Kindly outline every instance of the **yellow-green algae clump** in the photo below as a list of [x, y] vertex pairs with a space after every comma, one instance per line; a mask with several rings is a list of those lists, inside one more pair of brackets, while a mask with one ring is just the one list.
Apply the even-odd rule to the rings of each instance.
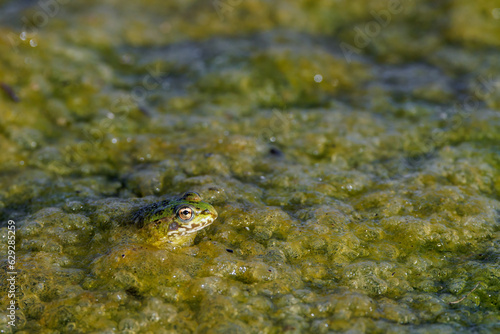
[[[0, 130], [0, 198], [2, 269], [7, 267], [7, 220], [16, 221], [16, 328], [8, 326], [7, 317], [0, 317], [0, 329], [8, 333], [104, 332], [147, 333], [254, 333], [309, 332], [488, 333], [500, 330], [500, 222], [500, 115], [498, 10], [494, 1], [441, 3], [430, 1], [401, 1], [401, 9], [365, 46], [356, 44], [357, 34], [389, 8], [388, 1], [205, 2], [197, 1], [95, 2], [59, 4], [59, 12], [21, 40], [22, 17], [33, 18], [42, 7], [23, 8], [2, 0], [5, 23], [0, 26]], [[220, 213], [217, 221], [197, 234], [191, 245], [158, 248], [141, 240], [133, 226], [123, 224], [123, 219], [139, 208], [188, 190], [196, 191]], [[1, 285], [0, 305], [4, 313], [9, 303], [6, 284]], [[347, 58], [342, 42], [356, 48]], [[17, 103], [8, 88], [20, 98]], [[0, 279], [6, 282], [6, 269]]]

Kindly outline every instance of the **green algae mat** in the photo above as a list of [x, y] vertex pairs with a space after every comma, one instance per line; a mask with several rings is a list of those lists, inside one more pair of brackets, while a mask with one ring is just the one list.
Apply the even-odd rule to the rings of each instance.
[[[500, 2], [492, 0], [268, 1], [251, 0], [179, 1], [134, 1], [0, 0], [0, 333], [500, 333]], [[145, 212], [153, 225], [176, 214], [171, 210], [160, 217], [148, 211], [160, 207], [154, 204], [189, 191], [199, 193], [187, 196], [216, 220], [198, 231], [185, 243], [157, 243], [141, 237], [143, 229], [130, 218]], [[200, 210], [193, 206], [177, 215], [188, 221]], [[188, 228], [200, 228], [194, 220]]]

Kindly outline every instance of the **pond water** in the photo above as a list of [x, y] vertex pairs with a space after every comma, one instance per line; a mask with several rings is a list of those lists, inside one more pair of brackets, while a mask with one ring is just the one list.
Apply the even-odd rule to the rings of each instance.
[[[497, 1], [313, 1], [90, 1], [43, 0], [36, 1], [0, 1], [0, 218], [1, 252], [0, 333], [493, 333], [500, 331], [500, 7]], [[191, 245], [158, 248], [133, 238], [139, 228], [120, 223], [136, 208], [192, 190], [217, 209], [218, 220], [198, 233]]]

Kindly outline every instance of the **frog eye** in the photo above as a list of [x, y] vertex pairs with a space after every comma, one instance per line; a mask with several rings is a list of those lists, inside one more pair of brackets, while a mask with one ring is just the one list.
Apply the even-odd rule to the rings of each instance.
[[189, 192], [187, 192], [180, 198], [187, 201], [192, 201], [197, 202], [201, 201], [201, 197], [198, 193], [191, 191]]
[[185, 221], [190, 220], [193, 216], [193, 210], [189, 207], [183, 207], [178, 210], [178, 215], [180, 219]]

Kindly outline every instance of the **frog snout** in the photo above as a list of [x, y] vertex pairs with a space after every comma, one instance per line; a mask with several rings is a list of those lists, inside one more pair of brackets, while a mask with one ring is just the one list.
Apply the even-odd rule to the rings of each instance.
[[209, 209], [206, 209], [202, 211], [202, 214], [207, 215], [211, 215], [215, 218], [213, 219], [217, 218], [218, 215], [215, 209], [213, 208]]

